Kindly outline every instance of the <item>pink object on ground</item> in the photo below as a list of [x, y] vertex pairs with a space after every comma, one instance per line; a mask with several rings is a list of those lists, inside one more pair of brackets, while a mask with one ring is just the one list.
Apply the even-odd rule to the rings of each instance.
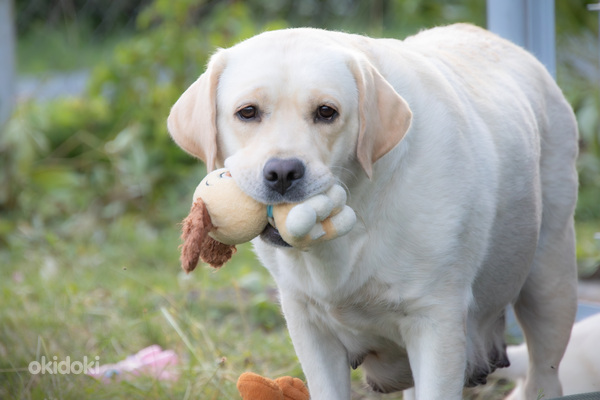
[[163, 350], [159, 345], [151, 345], [115, 364], [106, 364], [90, 370], [87, 375], [106, 381], [128, 379], [134, 376], [147, 376], [152, 377], [158, 380], [175, 380], [179, 377], [175, 368], [178, 362], [178, 358], [174, 351], [170, 350]]

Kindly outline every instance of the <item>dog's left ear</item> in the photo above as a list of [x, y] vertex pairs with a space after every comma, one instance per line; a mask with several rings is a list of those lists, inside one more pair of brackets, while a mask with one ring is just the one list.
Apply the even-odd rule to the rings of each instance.
[[209, 172], [215, 169], [218, 150], [217, 145], [217, 125], [216, 121], [217, 115], [216, 100], [219, 78], [225, 67], [225, 58], [222, 50], [212, 56], [206, 70], [181, 96], [172, 108], [167, 121], [168, 129], [175, 142], [187, 152], [203, 160]]
[[360, 127], [356, 152], [358, 160], [368, 177], [372, 177], [373, 164], [397, 145], [409, 129], [412, 117], [412, 113], [407, 103], [394, 89], [372, 64], [365, 59], [353, 59], [349, 64], [357, 84], [359, 100]]

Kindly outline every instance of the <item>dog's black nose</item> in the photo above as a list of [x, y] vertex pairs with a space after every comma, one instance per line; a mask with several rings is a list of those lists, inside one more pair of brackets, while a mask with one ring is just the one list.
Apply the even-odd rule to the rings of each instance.
[[282, 195], [295, 183], [299, 180], [302, 179], [305, 173], [305, 167], [303, 162], [298, 159], [294, 158], [285, 159], [273, 158], [266, 163], [263, 169], [263, 174], [265, 182], [268, 186]]

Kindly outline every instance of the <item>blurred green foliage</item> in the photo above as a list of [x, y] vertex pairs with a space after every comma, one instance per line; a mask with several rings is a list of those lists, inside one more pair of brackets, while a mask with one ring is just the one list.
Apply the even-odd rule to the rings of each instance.
[[168, 214], [164, 221], [172, 223], [179, 219], [181, 213], [169, 214], [172, 203], [191, 191], [204, 173], [201, 164], [175, 146], [166, 131], [166, 118], [172, 105], [185, 87], [199, 75], [215, 45], [228, 46], [263, 29], [282, 27], [282, 22], [273, 21], [267, 26], [258, 26], [252, 20], [245, 3], [211, 3], [157, 0], [148, 5], [137, 17], [137, 34], [126, 38], [117, 45], [112, 56], [94, 68], [88, 92], [83, 97], [62, 99], [43, 103], [31, 101], [22, 104], [0, 137], [0, 211], [4, 216], [0, 223], [0, 244], [9, 240], [8, 235], [20, 225], [53, 228], [66, 235], [77, 234], [72, 228], [72, 221], [80, 214], [91, 215], [96, 223], [109, 222], [129, 212], [153, 215], [153, 223], [160, 223], [160, 215]]
[[[368, 2], [352, 0], [263, 1], [131, 0], [120, 5], [117, 22], [126, 14], [135, 21], [132, 34], [124, 35], [109, 56], [94, 66], [88, 92], [84, 96], [41, 103], [30, 101], [22, 104], [0, 139], [0, 209], [6, 217], [0, 223], [0, 244], [19, 222], [33, 226], [68, 227], [75, 214], [90, 213], [99, 221], [111, 221], [129, 212], [153, 214], [153, 223], [167, 222], [181, 215], [170, 211], [172, 202], [177, 202], [189, 193], [204, 172], [201, 164], [175, 146], [166, 132], [165, 120], [170, 108], [178, 97], [202, 72], [209, 56], [216, 47], [226, 47], [264, 30], [306, 25], [359, 32], [379, 36], [403, 37], [424, 27], [461, 21], [485, 25], [485, 2], [477, 0], [379, 0]], [[600, 219], [600, 143], [597, 50], [597, 16], [574, 2], [557, 2], [559, 73], [558, 80], [576, 111], [580, 127], [582, 153], [580, 159], [581, 192], [578, 219]], [[70, 30], [75, 20], [83, 33], [99, 30], [101, 7], [99, 2], [91, 1], [93, 11], [86, 20], [76, 20], [77, 13], [63, 13]], [[36, 29], [20, 26], [20, 30], [34, 34]], [[44, 10], [28, 10], [35, 15], [43, 15]], [[24, 7], [28, 2], [17, 1], [17, 9]], [[111, 5], [105, 13], [115, 13]], [[48, 5], [53, 13], [57, 7]]]
[[600, 48], [598, 36], [591, 31], [585, 29], [576, 36], [572, 34], [563, 36], [560, 41], [562, 52], [558, 52], [559, 58], [559, 64], [563, 69], [558, 71], [558, 81], [575, 111], [578, 123], [580, 138], [580, 153], [578, 161], [580, 188], [577, 218], [581, 220], [600, 220], [600, 70], [598, 65]]
[[42, 26], [55, 29], [55, 28], [74, 30], [79, 33], [81, 29], [91, 29], [97, 33], [100, 40], [110, 32], [116, 29], [130, 28], [139, 12], [153, 0], [122, 0], [108, 2], [104, 0], [68, 0], [58, 1], [14, 0], [14, 5], [17, 31], [20, 36], [38, 30]]

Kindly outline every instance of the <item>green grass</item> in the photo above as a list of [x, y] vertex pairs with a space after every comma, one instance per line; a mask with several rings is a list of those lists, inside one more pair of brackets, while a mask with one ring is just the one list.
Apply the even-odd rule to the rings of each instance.
[[[271, 284], [268, 274], [257, 265], [247, 247], [242, 247], [234, 261], [216, 273], [203, 266], [187, 277], [178, 269], [178, 227], [157, 231], [139, 218], [125, 217], [102, 231], [91, 232], [91, 236], [62, 240], [48, 232], [30, 231], [31, 227], [23, 226], [12, 237], [11, 250], [0, 251], [0, 304], [0, 398], [38, 399], [86, 398], [92, 392], [95, 398], [236, 398], [235, 380], [246, 368], [269, 375], [301, 374], [275, 301], [264, 296]], [[30, 375], [26, 366], [40, 357], [77, 360], [99, 356], [101, 363], [115, 362], [153, 343], [176, 351], [181, 358], [181, 378], [177, 384], [141, 379], [130, 382], [103, 384], [83, 375]]]
[[577, 246], [576, 246], [579, 271], [580, 277], [585, 277], [591, 275], [600, 267], [600, 237], [598, 236], [600, 233], [600, 221], [589, 220], [578, 222], [576, 226], [577, 234]]
[[[257, 262], [248, 244], [241, 247], [231, 262], [217, 272], [203, 265], [187, 276], [180, 271], [178, 260], [179, 231], [177, 225], [157, 227], [138, 215], [127, 215], [107, 225], [90, 223], [78, 225], [71, 236], [59, 236], [48, 230], [23, 223], [9, 237], [6, 248], [0, 249], [0, 353], [0, 399], [69, 399], [73, 398], [148, 399], [168, 398], [239, 399], [235, 385], [238, 376], [247, 369], [272, 377], [287, 375], [303, 377], [278, 307], [273, 283], [269, 275]], [[144, 377], [129, 381], [102, 383], [84, 375], [31, 375], [27, 369], [30, 362], [42, 358], [63, 360], [68, 356], [73, 360], [100, 358], [101, 364], [116, 362], [153, 343], [176, 351], [181, 361], [178, 367], [180, 378], [177, 382], [157, 381]], [[468, 399], [500, 399], [512, 386], [504, 381], [467, 392]], [[394, 399], [400, 396], [372, 394], [365, 388], [359, 371], [353, 371], [353, 399]], [[582, 236], [588, 237], [597, 225], [588, 223], [577, 225]], [[600, 255], [587, 250], [581, 250], [590, 257]]]

